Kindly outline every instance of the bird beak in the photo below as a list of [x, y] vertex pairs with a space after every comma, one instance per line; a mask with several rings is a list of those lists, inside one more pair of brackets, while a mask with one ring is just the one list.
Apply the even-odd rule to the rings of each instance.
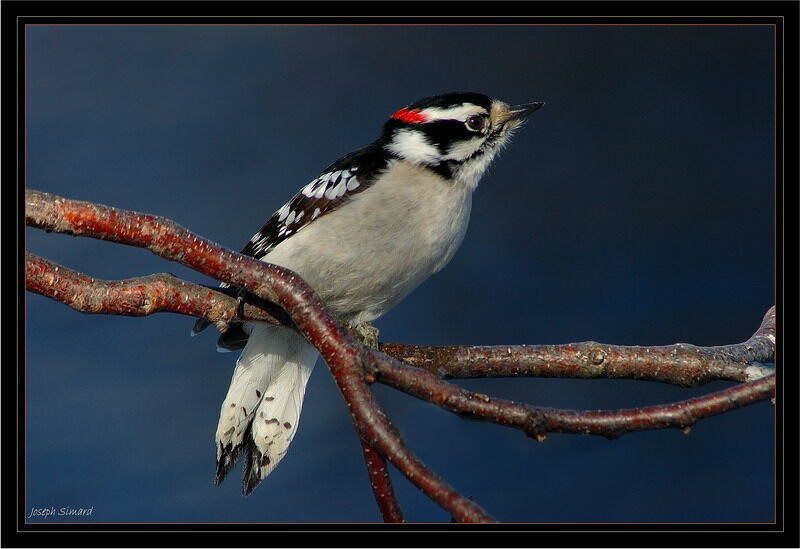
[[517, 105], [513, 106], [509, 109], [509, 120], [514, 120], [521, 119], [526, 117], [530, 114], [544, 106], [545, 102], [533, 102], [533, 103]]

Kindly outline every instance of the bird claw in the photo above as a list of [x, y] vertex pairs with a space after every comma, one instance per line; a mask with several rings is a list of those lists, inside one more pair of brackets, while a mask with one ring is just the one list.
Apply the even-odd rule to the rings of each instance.
[[367, 346], [373, 349], [378, 349], [378, 338], [380, 331], [369, 322], [365, 322], [351, 327], [351, 330], [354, 336]]

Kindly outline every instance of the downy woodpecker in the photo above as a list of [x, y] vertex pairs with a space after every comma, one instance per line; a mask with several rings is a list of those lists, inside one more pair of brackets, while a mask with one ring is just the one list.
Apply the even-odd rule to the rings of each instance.
[[[332, 311], [353, 326], [379, 318], [416, 287], [447, 264], [462, 241], [468, 225], [472, 192], [494, 157], [527, 115], [544, 105], [538, 102], [513, 107], [482, 94], [456, 92], [422, 99], [395, 112], [384, 125], [380, 139], [335, 161], [269, 218], [242, 250], [243, 254], [293, 270], [309, 283]], [[220, 350], [241, 350], [221, 412], [216, 435], [217, 466], [215, 482], [220, 483], [240, 455], [244, 455], [243, 493], [247, 495], [279, 464], [296, 432], [307, 382], [318, 354], [300, 335], [288, 329], [269, 325], [240, 323], [232, 325], [219, 339]], [[208, 321], [197, 320], [193, 335], [208, 326]]]

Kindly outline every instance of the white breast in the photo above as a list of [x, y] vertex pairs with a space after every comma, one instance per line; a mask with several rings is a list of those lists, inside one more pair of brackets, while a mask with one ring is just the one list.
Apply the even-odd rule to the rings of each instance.
[[379, 182], [355, 196], [341, 208], [319, 218], [273, 249], [263, 260], [293, 269], [316, 289], [322, 298], [337, 314], [354, 323], [372, 320], [382, 315], [432, 274], [443, 268], [452, 257], [463, 239], [468, 223], [471, 206], [471, 189], [464, 184], [446, 180], [414, 165], [398, 161], [391, 165]]

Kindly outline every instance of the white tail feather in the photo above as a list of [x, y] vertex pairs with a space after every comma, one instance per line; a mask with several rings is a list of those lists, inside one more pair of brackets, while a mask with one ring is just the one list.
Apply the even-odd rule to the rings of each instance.
[[311, 348], [312, 353], [297, 354], [295, 360], [285, 363], [275, 379], [266, 390], [265, 395], [255, 413], [251, 429], [252, 438], [255, 445], [253, 460], [253, 468], [258, 467], [259, 480], [265, 478], [285, 455], [297, 429], [307, 382], [312, 370], [316, 354], [315, 349]]
[[253, 328], [247, 343], [238, 360], [227, 396], [223, 402], [216, 436], [217, 446], [217, 483], [222, 480], [242, 450], [247, 451], [243, 483], [245, 494], [249, 492], [272, 471], [285, 454], [297, 428], [306, 386], [317, 356], [316, 350], [300, 335], [286, 328], [258, 325]]

